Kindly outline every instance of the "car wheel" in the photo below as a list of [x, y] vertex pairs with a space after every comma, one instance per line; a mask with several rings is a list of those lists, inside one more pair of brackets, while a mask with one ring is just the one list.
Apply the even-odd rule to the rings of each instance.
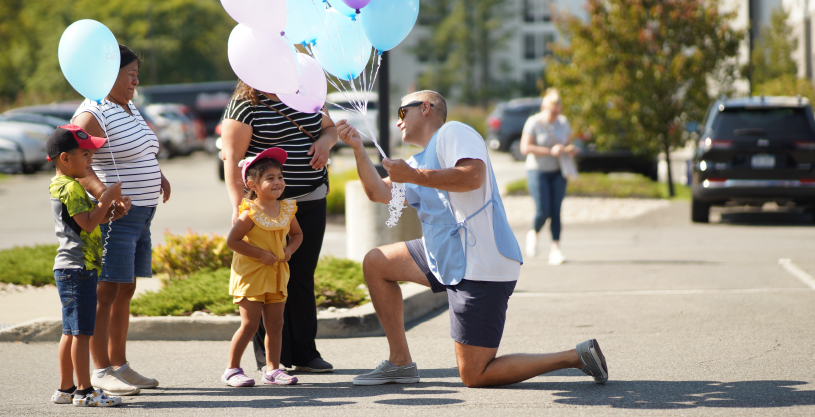
[[23, 167], [23, 171], [21, 171], [25, 174], [35, 174], [38, 170], [39, 172], [40, 167], [35, 164], [24, 164]]
[[521, 143], [520, 139], [516, 139], [510, 144], [509, 148], [509, 152], [513, 157], [516, 161], [523, 161], [525, 160], [525, 156], [521, 154], [520, 147], [520, 143]]
[[710, 205], [699, 201], [694, 198], [693, 200], [692, 198], [691, 217], [692, 221], [696, 223], [709, 223], [709, 219]]

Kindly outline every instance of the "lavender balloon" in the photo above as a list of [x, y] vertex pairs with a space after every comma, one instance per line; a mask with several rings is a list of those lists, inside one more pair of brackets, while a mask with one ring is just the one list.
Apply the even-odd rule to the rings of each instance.
[[231, 66], [236, 75], [248, 85], [263, 92], [275, 94], [292, 94], [297, 92], [299, 83], [297, 59], [294, 53], [294, 49], [279, 35], [273, 35], [252, 29], [240, 23], [233, 30], [228, 40], [228, 58]]
[[300, 68], [299, 77], [299, 91], [295, 94], [277, 94], [278, 98], [286, 105], [299, 111], [305, 113], [317, 113], [324, 105], [327, 92], [327, 82], [322, 68], [316, 60], [306, 54], [298, 53], [297, 56]]

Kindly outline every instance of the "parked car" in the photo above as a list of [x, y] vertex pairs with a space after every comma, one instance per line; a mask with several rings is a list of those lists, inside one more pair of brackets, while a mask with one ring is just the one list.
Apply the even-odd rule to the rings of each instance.
[[[520, 142], [524, 125], [529, 117], [540, 112], [542, 98], [522, 98], [498, 104], [493, 112], [487, 117], [487, 127], [488, 131], [486, 140], [489, 148], [503, 152], [509, 152], [517, 161], [523, 161], [527, 158], [520, 153]], [[657, 161], [654, 157], [638, 155], [627, 149], [598, 150], [596, 146], [588, 140], [580, 139], [574, 139], [574, 144], [582, 150], [574, 157], [580, 172], [636, 172], [655, 180], [657, 176]]]
[[214, 135], [214, 128], [220, 121], [225, 109], [229, 103], [237, 83], [236, 81], [227, 81], [181, 84], [146, 86], [137, 88], [137, 95], [133, 100], [139, 108], [152, 103], [179, 103], [184, 105], [202, 121], [206, 135]]
[[4, 120], [9, 121], [23, 122], [39, 124], [48, 126], [54, 129], [56, 128], [70, 123], [68, 119], [64, 119], [60, 117], [51, 116], [44, 114], [12, 112], [7, 112], [2, 115]]
[[4, 138], [0, 138], [0, 173], [7, 174], [15, 174], [23, 171], [23, 153], [21, 147], [15, 142]]
[[716, 100], [709, 108], [701, 131], [700, 140], [696, 146], [692, 163], [692, 201], [691, 218], [693, 222], [708, 223], [710, 207], [725, 205], [751, 205], [760, 206], [767, 202], [775, 202], [780, 205], [794, 205], [812, 212], [815, 205], [815, 120], [809, 101], [799, 97], [760, 97]]
[[178, 104], [163, 104], [149, 104], [143, 107], [142, 113], [143, 117], [146, 115], [157, 128], [162, 131], [165, 141], [165, 145], [171, 156], [187, 155], [201, 148], [204, 143], [198, 138], [195, 122], [186, 115], [184, 110], [185, 106]]
[[43, 168], [47, 163], [45, 146], [47, 141], [48, 136], [53, 129], [47, 126], [28, 123], [14, 122], [6, 122], [0, 121], [0, 138], [14, 142], [18, 151], [22, 156], [22, 173], [31, 174], [36, 172]]

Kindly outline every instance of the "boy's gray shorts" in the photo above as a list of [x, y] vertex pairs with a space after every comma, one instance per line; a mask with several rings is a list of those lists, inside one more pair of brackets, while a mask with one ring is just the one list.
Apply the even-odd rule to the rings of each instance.
[[451, 338], [457, 342], [463, 344], [488, 348], [498, 348], [502, 337], [508, 305], [508, 301], [514, 290], [517, 281], [498, 282], [463, 280], [458, 285], [443, 285], [430, 270], [426, 260], [424, 244], [421, 238], [405, 242], [409, 252], [416, 263], [427, 278], [434, 293], [447, 292], [450, 312]]

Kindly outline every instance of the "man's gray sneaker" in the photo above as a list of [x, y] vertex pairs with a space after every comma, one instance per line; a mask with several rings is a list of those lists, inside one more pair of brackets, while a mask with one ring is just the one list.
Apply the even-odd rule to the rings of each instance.
[[591, 339], [577, 345], [576, 349], [581, 361], [584, 365], [582, 372], [593, 377], [596, 383], [603, 384], [608, 380], [608, 370], [605, 358], [596, 339]]
[[420, 379], [417, 366], [415, 362], [405, 366], [397, 367], [393, 365], [390, 361], [384, 359], [376, 369], [368, 373], [362, 374], [353, 379], [353, 385], [378, 385], [392, 383], [398, 383], [402, 384], [413, 383], [418, 383]]

